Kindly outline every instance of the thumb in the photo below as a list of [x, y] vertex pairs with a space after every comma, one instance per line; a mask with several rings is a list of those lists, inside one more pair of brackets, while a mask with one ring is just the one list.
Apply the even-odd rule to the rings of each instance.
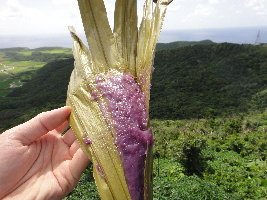
[[40, 114], [28, 121], [9, 130], [4, 133], [5, 134], [9, 134], [12, 139], [18, 140], [25, 144], [29, 144], [45, 134], [61, 125], [61, 124], [67, 120], [69, 115], [71, 111], [70, 107], [65, 106], [61, 108], [50, 111], [44, 112]]

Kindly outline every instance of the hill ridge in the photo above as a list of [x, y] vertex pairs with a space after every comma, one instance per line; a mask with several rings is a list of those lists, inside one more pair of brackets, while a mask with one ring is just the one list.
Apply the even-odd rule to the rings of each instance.
[[[163, 49], [156, 52], [154, 65], [155, 71], [152, 76], [152, 83], [150, 109], [150, 115], [152, 119], [181, 119], [210, 117], [220, 115], [227, 115], [242, 112], [246, 112], [250, 109], [261, 109], [267, 107], [267, 49], [261, 46], [243, 45], [227, 43], [212, 43], [214, 44], [202, 45], [185, 46], [177, 48]], [[8, 128], [22, 122], [40, 112], [44, 110], [55, 108], [65, 104], [66, 94], [70, 75], [74, 65], [74, 59], [65, 57], [63, 60], [59, 59], [48, 64], [36, 71], [32, 79], [26, 82], [21, 88], [17, 88], [5, 98], [0, 98], [0, 131]]]

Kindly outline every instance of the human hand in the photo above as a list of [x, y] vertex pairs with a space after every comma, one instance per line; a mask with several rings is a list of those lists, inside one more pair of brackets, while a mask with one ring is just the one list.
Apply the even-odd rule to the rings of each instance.
[[86, 155], [81, 149], [71, 128], [62, 137], [61, 133], [68, 127], [68, 117], [71, 111], [70, 107], [64, 107], [55, 110], [42, 113], [29, 121], [0, 134], [0, 199], [47, 199], [61, 199], [73, 190], [77, 183], [83, 171], [86, 167], [89, 161]]

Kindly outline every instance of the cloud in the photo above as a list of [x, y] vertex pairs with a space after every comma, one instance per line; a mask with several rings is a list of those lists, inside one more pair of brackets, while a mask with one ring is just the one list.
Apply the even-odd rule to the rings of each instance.
[[57, 0], [53, 0], [53, 4], [50, 4], [50, 7], [47, 8], [40, 5], [28, 4], [23, 4], [23, 0], [3, 0], [4, 2], [0, 8], [0, 24], [1, 30], [0, 35], [22, 35], [43, 34], [68, 33], [67, 26], [69, 25], [73, 25], [81, 27], [76, 30], [81, 32], [82, 27], [78, 7], [75, 0], [72, 1], [72, 5], [67, 4], [62, 1]]
[[21, 16], [22, 14], [22, 9], [23, 11], [21, 4], [20, 5], [19, 1], [15, 0], [8, 0], [6, 3], [6, 9], [4, 9], [3, 16], [8, 18], [9, 17], [13, 18], [14, 17]]
[[75, 0], [52, 0], [52, 4], [57, 5], [65, 6], [69, 6], [73, 5], [74, 1]]
[[3, 18], [6, 20], [12, 18], [10, 19], [18, 18], [22, 19], [26, 17], [31, 16], [31, 13], [35, 14], [39, 13], [34, 9], [28, 8], [22, 5], [20, 1], [18, 0], [7, 0], [3, 5], [2, 7], [1, 5], [0, 14], [1, 18], [0, 19], [4, 19]]
[[214, 8], [212, 6], [204, 4], [198, 4], [195, 9], [194, 14], [194, 15], [199, 16], [212, 16], [210, 15], [214, 14]]
[[217, 0], [209, 0], [209, 3], [212, 4], [217, 4], [221, 1]]
[[267, 15], [267, 4], [266, 0], [246, 0], [245, 2], [245, 6], [248, 8], [252, 9], [257, 15]]
[[[259, 25], [266, 26], [267, 8], [267, 0], [184, 0], [174, 0], [167, 9], [166, 17], [163, 30], [202, 28], [227, 27]], [[27, 35], [32, 34], [56, 34], [68, 33], [67, 26], [70, 25], [74, 25], [78, 33], [84, 33], [77, 0], [50, 0], [46, 1], [38, 0], [0, 0], [0, 24], [1, 30], [0, 35], [8, 34], [9, 35], [16, 34], [18, 35], [23, 34]], [[106, 6], [107, 12], [111, 27], [113, 28], [115, 0], [104, 0]], [[138, 0], [138, 18], [140, 23], [143, 13], [143, 5], [145, 0]]]
[[172, 2], [168, 7], [168, 12], [178, 12], [176, 11], [180, 10], [182, 2], [184, 1], [182, 0], [176, 0]]
[[24, 6], [21, 4], [20, 0], [6, 0], [2, 5], [0, 9], [0, 19], [1, 33], [5, 32], [7, 30], [5, 29], [10, 29], [14, 30], [19, 27], [22, 28], [24, 24], [28, 24], [27, 25], [31, 24], [33, 19], [38, 19], [42, 17], [40, 12], [37, 9]]
[[[222, 4], [225, 3], [227, 0], [208, 0], [208, 3], [212, 5]], [[203, 2], [203, 3], [206, 3], [206, 2]], [[229, 0], [228, 0], [229, 1]]]

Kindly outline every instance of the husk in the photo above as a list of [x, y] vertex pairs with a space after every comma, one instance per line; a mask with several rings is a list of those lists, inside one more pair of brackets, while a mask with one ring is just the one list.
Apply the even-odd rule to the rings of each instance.
[[[147, 0], [144, 7], [144, 16], [139, 31], [137, 28], [137, 0], [116, 0], [114, 33], [110, 28], [103, 0], [78, 0], [83, 23], [87, 39], [90, 49], [85, 45], [77, 35], [73, 27], [68, 27], [74, 40], [73, 48], [73, 52], [75, 60], [75, 66], [70, 79], [66, 104], [72, 107], [72, 112], [69, 119], [70, 125], [74, 131], [84, 151], [93, 163], [94, 169], [94, 176], [99, 193], [102, 199], [120, 199], [124, 200], [131, 199], [125, 178], [118, 150], [114, 143], [116, 134], [115, 130], [109, 122], [112, 119], [109, 113], [104, 114], [101, 109], [101, 106], [107, 106], [103, 97], [99, 97], [97, 101], [89, 100], [95, 97], [91, 91], [97, 91], [95, 80], [100, 74], [104, 77], [129, 73], [135, 78], [144, 94], [147, 112], [148, 114], [150, 93], [151, 71], [155, 48], [167, 6], [170, 1], [164, 0], [158, 1], [154, 10], [152, 0]], [[145, 169], [145, 190], [144, 199], [153, 199], [152, 168], [153, 164], [152, 151], [152, 147], [148, 145]], [[84, 137], [88, 137], [93, 143], [87, 146], [84, 142]], [[103, 174], [100, 173], [96, 166], [100, 167]]]

